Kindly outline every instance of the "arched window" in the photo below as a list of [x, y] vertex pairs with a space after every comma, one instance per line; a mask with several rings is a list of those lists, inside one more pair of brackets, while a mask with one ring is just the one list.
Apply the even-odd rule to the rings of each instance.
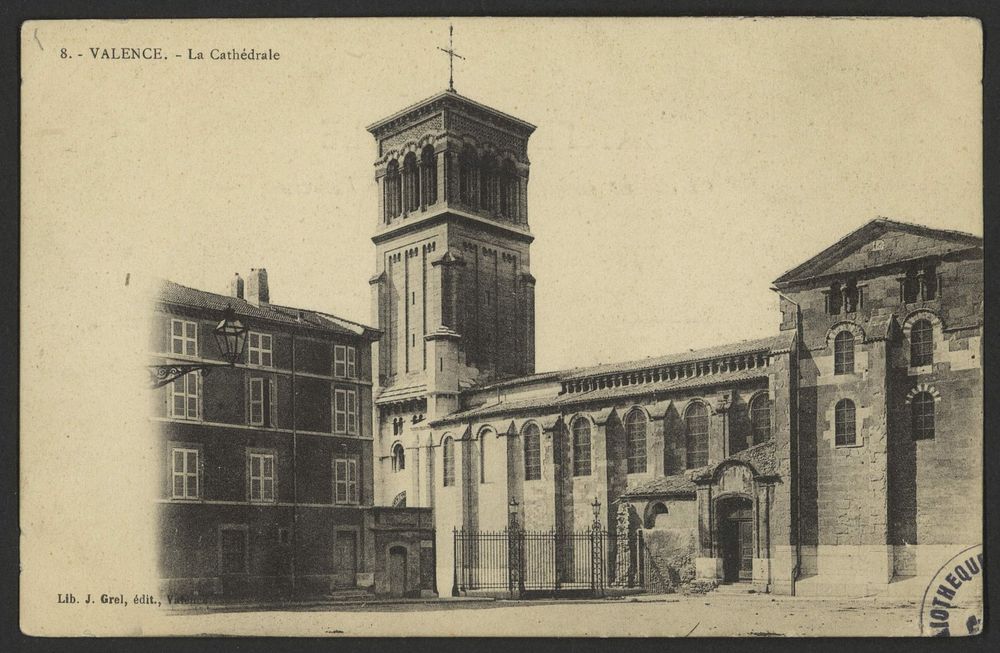
[[443, 463], [442, 467], [443, 477], [443, 486], [455, 486], [455, 470], [454, 447], [454, 440], [450, 437], [446, 437], [442, 446], [442, 453]]
[[586, 476], [591, 474], [591, 430], [590, 423], [587, 419], [580, 417], [573, 422], [572, 429], [573, 476]]
[[389, 162], [383, 182], [384, 186], [384, 218], [387, 223], [393, 218], [400, 214], [402, 205], [401, 196], [401, 186], [399, 168], [397, 162], [394, 160]]
[[856, 413], [854, 403], [848, 399], [842, 399], [835, 405], [835, 443], [837, 446], [848, 445], [854, 445], [856, 442]]
[[405, 452], [403, 446], [399, 443], [397, 443], [393, 446], [391, 455], [393, 472], [401, 471], [405, 469]]
[[418, 210], [420, 206], [420, 197], [419, 176], [416, 156], [413, 152], [409, 152], [404, 159], [403, 170], [403, 189], [404, 207], [406, 212], [412, 212]]
[[685, 412], [686, 468], [691, 469], [708, 465], [708, 440], [709, 420], [707, 406], [700, 402], [694, 402]]
[[933, 327], [930, 321], [926, 319], [919, 319], [913, 323], [910, 333], [910, 367], [916, 367], [933, 364]]
[[771, 409], [770, 400], [767, 394], [762, 393], [752, 399], [749, 408], [751, 431], [753, 444], [756, 445], [767, 441], [771, 439]]
[[477, 157], [474, 150], [470, 147], [466, 147], [462, 153], [460, 159], [460, 171], [459, 180], [460, 202], [471, 208], [477, 208], [479, 197], [479, 170]]
[[483, 430], [479, 436], [479, 460], [480, 482], [485, 484], [486, 480], [486, 443], [489, 436], [493, 434], [492, 430]]
[[426, 145], [421, 152], [421, 198], [423, 206], [429, 206], [434, 205], [437, 201], [437, 167], [436, 154], [432, 145]]
[[525, 480], [536, 480], [541, 479], [541, 444], [540, 431], [537, 425], [531, 423], [525, 427], [522, 434], [524, 450]]
[[647, 420], [644, 411], [635, 408], [626, 417], [625, 421], [627, 460], [627, 473], [644, 473], [646, 469], [646, 444]]
[[834, 347], [834, 361], [835, 365], [834, 372], [835, 375], [848, 374], [854, 374], [854, 357], [855, 339], [853, 335], [850, 331], [842, 331], [835, 336]]
[[935, 434], [935, 399], [929, 392], [923, 391], [916, 394], [911, 401], [911, 411], [912, 437], [914, 440], [923, 439], [933, 439]]
[[668, 514], [668, 508], [661, 502], [656, 502], [648, 505], [645, 511], [643, 523], [643, 528], [650, 529], [656, 527], [656, 523], [659, 516]]

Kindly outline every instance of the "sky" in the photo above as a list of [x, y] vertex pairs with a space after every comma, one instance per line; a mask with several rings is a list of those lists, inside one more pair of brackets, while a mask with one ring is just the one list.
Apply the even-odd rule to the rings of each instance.
[[[538, 125], [530, 141], [529, 219], [534, 235], [530, 268], [536, 279], [537, 368], [545, 370], [663, 354], [776, 333], [779, 315], [770, 281], [877, 215], [981, 234], [980, 31], [974, 21], [840, 19], [836, 20], [699, 19], [371, 20], [349, 19], [156, 25], [139, 21], [103, 24], [100, 44], [79, 36], [80, 46], [153, 43], [185, 55], [184, 61], [97, 64], [84, 60], [54, 63], [47, 105], [57, 114], [35, 142], [65, 156], [57, 168], [46, 162], [47, 192], [59, 187], [46, 208], [72, 216], [65, 257], [97, 256], [114, 276], [150, 274], [221, 293], [234, 272], [267, 267], [273, 302], [322, 310], [370, 324], [369, 278], [374, 270], [375, 142], [364, 126], [446, 88], [448, 24], [455, 26], [457, 92]], [[186, 51], [236, 47], [280, 50], [278, 63], [187, 62]]]

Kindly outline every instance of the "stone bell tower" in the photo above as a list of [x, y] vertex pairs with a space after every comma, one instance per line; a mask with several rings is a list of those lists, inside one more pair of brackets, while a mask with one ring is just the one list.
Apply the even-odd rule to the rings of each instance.
[[382, 401], [419, 401], [426, 412], [418, 417], [432, 419], [455, 409], [460, 388], [494, 379], [531, 374], [534, 370], [534, 279], [530, 273], [527, 191], [528, 173], [527, 142], [535, 126], [447, 90], [367, 127], [378, 143], [375, 167], [379, 201], [374, 240], [376, 247], [376, 275], [371, 279], [373, 320], [384, 333], [377, 347], [377, 380]]

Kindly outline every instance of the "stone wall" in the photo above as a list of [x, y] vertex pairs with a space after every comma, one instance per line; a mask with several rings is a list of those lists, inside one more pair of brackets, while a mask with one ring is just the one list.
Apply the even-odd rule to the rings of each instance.
[[[936, 262], [941, 287], [935, 298], [904, 303], [898, 284], [903, 268], [852, 272], [864, 289], [863, 305], [854, 313], [827, 314], [823, 291], [827, 286], [819, 282], [786, 292], [802, 309], [801, 385], [798, 416], [801, 452], [801, 511], [802, 575], [820, 574], [833, 583], [853, 583], [861, 566], [869, 570], [864, 583], [886, 583], [894, 576], [931, 572], [942, 544], [974, 544], [981, 541], [982, 391], [981, 367], [982, 261], [975, 253], [944, 256]], [[908, 398], [921, 389], [935, 394], [935, 438], [928, 440], [913, 440]], [[921, 317], [934, 324], [934, 365], [915, 368], [909, 365], [909, 326]], [[834, 441], [834, 405], [844, 397], [856, 402], [858, 437], [856, 446], [837, 446]], [[834, 374], [833, 338], [842, 329], [855, 334], [855, 368], [853, 374]], [[909, 240], [890, 237], [885, 247], [903, 247]]]

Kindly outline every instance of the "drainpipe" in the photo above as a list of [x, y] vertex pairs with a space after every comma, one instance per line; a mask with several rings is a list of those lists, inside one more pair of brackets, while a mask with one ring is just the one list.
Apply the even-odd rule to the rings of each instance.
[[798, 578], [801, 574], [801, 521], [802, 494], [801, 489], [802, 482], [800, 473], [801, 465], [800, 408], [801, 393], [800, 388], [800, 374], [798, 356], [798, 350], [801, 345], [801, 305], [793, 300], [776, 288], [772, 288], [779, 296], [796, 307], [795, 324], [796, 335], [795, 368], [795, 404], [792, 417], [795, 434], [796, 449], [794, 478], [795, 482], [795, 493], [796, 505], [795, 509], [796, 521], [795, 527], [796, 541], [795, 549], [796, 553], [796, 569], [792, 584], [792, 595], [795, 595], [795, 586]]

